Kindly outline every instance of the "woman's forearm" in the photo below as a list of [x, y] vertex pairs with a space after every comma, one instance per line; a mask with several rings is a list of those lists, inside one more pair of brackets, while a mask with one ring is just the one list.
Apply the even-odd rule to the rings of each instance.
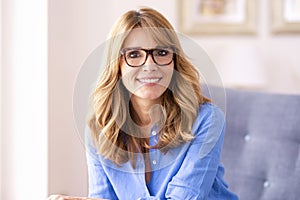
[[52, 195], [48, 197], [47, 200], [103, 200], [105, 199], [97, 198], [81, 197], [79, 197], [67, 196], [63, 195]]

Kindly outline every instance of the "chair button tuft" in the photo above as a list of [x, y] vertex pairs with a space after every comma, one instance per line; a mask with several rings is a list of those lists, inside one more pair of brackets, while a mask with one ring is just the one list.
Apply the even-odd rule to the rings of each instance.
[[270, 187], [270, 182], [269, 181], [265, 181], [263, 184], [263, 187], [266, 188]]
[[250, 141], [251, 138], [250, 135], [249, 136], [248, 134], [244, 136], [244, 140], [247, 142]]

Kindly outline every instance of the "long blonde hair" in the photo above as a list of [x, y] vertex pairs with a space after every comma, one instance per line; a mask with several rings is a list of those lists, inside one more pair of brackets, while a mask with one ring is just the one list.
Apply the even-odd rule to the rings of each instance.
[[[141, 9], [128, 12], [121, 16], [110, 32], [108, 46], [106, 50], [105, 60], [105, 68], [100, 78], [97, 83], [95, 90], [92, 96], [93, 112], [89, 119], [88, 123], [91, 130], [93, 140], [96, 145], [99, 154], [119, 165], [130, 160], [132, 165], [135, 166], [136, 154], [145, 152], [150, 148], [156, 148], [165, 153], [170, 149], [193, 139], [193, 135], [191, 132], [192, 125], [196, 118], [200, 105], [210, 100], [202, 95], [199, 83], [199, 76], [198, 72], [195, 68], [188, 60], [184, 54], [178, 38], [172, 26], [163, 15], [153, 9], [147, 8], [141, 8]], [[139, 130], [129, 115], [135, 114], [130, 102], [130, 95], [120, 80], [120, 51], [126, 37], [133, 28], [144, 28], [149, 31], [157, 43], [175, 47], [176, 51], [174, 58], [174, 73], [170, 84], [167, 90], [163, 93], [161, 103], [162, 110], [161, 111], [162, 116], [158, 142], [155, 146], [149, 146], [147, 139], [142, 137]]]

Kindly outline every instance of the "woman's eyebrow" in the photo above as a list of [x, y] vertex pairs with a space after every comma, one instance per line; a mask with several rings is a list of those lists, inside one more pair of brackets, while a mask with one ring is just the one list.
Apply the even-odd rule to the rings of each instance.
[[136, 49], [142, 49], [142, 47], [125, 47], [121, 49], [131, 50], [132, 48], [133, 50]]
[[155, 47], [151, 48], [145, 48], [140, 46], [132, 47], [126, 47], [121, 49], [124, 49], [129, 50], [140, 49], [144, 49], [148, 50], [153, 49], [158, 49], [167, 48], [170, 46], [164, 45], [156, 45]]
[[158, 45], [154, 48], [168, 48], [170, 46], [164, 45]]

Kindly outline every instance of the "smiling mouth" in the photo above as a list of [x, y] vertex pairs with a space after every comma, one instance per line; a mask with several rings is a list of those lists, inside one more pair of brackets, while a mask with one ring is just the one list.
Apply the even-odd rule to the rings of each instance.
[[140, 79], [136, 79], [140, 82], [143, 83], [157, 83], [163, 78], [144, 78]]

